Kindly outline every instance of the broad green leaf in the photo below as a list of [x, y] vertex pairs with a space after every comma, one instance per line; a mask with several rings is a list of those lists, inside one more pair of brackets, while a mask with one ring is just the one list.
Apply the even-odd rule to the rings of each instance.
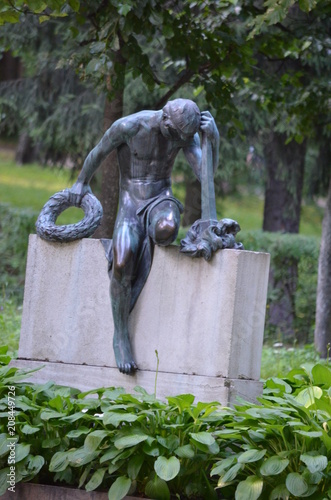
[[288, 475], [286, 479], [286, 486], [288, 490], [291, 494], [295, 496], [299, 496], [299, 497], [306, 493], [308, 489], [308, 485], [304, 478], [298, 473], [294, 472], [289, 474]]
[[30, 455], [28, 457], [27, 466], [27, 470], [29, 473], [33, 473], [34, 477], [40, 470], [43, 466], [45, 462], [45, 458], [39, 455], [34, 456]]
[[257, 476], [249, 476], [245, 481], [241, 481], [238, 485], [236, 489], [235, 496], [235, 500], [257, 500], [260, 496], [262, 492], [263, 486], [263, 479]]
[[111, 448], [106, 450], [102, 455], [100, 459], [100, 463], [103, 463], [109, 460], [111, 460], [113, 459], [122, 453], [122, 451], [116, 448]]
[[294, 432], [303, 436], [311, 438], [317, 438], [322, 436], [322, 431], [311, 431], [295, 430]]
[[0, 25], [2, 25], [8, 22], [9, 23], [14, 23], [18, 22], [20, 17], [20, 13], [18, 12], [10, 11], [12, 12], [6, 11], [2, 12], [0, 12]]
[[[41, 13], [47, 6], [48, 5], [41, 0], [29, 0], [28, 4], [30, 9], [34, 12], [37, 13]], [[53, 9], [54, 9], [54, 5], [50, 7]]]
[[121, 422], [133, 422], [137, 420], [138, 416], [134, 414], [130, 413], [118, 412], [108, 412], [104, 414], [103, 420], [103, 424], [106, 425], [113, 425], [114, 427], [118, 427]]
[[321, 481], [324, 476], [325, 475], [321, 472], [311, 473], [307, 473], [305, 470], [305, 478], [307, 481], [309, 485], [316, 485]]
[[86, 464], [90, 462], [99, 456], [100, 452], [101, 451], [96, 451], [92, 452], [88, 451], [83, 447], [82, 447], [72, 451], [68, 452], [69, 464], [73, 467], [79, 467]]
[[[8, 486], [7, 479], [8, 481], [8, 477], [7, 474], [11, 474], [9, 473], [11, 472], [9, 467], [7, 467], [5, 468], [0, 470], [0, 494], [1, 496], [4, 495], [7, 490]], [[1, 25], [1, 21], [0, 23]], [[14, 494], [13, 496], [15, 496]]]
[[142, 449], [144, 453], [150, 456], [157, 457], [160, 455], [160, 445], [159, 447], [158, 443], [151, 443], [151, 444], [146, 440], [143, 445]]
[[128, 447], [134, 446], [142, 442], [147, 440], [149, 436], [145, 434], [139, 433], [132, 433], [115, 439], [114, 444], [115, 445], [117, 449], [122, 449]]
[[141, 455], [137, 455], [133, 457], [129, 460], [128, 467], [128, 476], [129, 476], [131, 480], [135, 480], [137, 477], [144, 461], [144, 457]]
[[170, 492], [167, 484], [164, 480], [160, 478], [155, 474], [154, 478], [151, 480], [147, 482], [145, 489], [145, 493], [148, 498], [152, 498], [156, 500], [170, 500]]
[[69, 4], [72, 9], [76, 12], [78, 12], [80, 7], [80, 1], [78, 0], [69, 0]]
[[130, 489], [131, 485], [132, 484], [130, 479], [126, 476], [119, 476], [115, 481], [110, 488], [108, 492], [108, 496], [109, 500], [121, 500], [126, 496]]
[[283, 411], [281, 410], [283, 409], [275, 407], [273, 408], [266, 408], [262, 407], [256, 408], [253, 407], [246, 410], [246, 413], [251, 416], [255, 418], [263, 419], [268, 420], [273, 420], [281, 418], [288, 419], [289, 415]]
[[177, 396], [173, 397], [169, 397], [167, 398], [169, 405], [173, 405], [177, 407], [180, 411], [181, 412], [186, 409], [190, 408], [193, 403], [195, 398], [193, 395], [189, 394], [184, 394]]
[[43, 411], [42, 411], [40, 415], [40, 418], [43, 420], [47, 421], [51, 419], [56, 418], [64, 417], [67, 415], [64, 413], [47, 409]]
[[27, 435], [36, 433], [36, 432], [40, 431], [40, 429], [39, 427], [31, 426], [27, 424], [25, 424], [21, 429], [23, 433]]
[[322, 455], [316, 454], [313, 452], [309, 453], [301, 454], [300, 459], [303, 463], [304, 462], [308, 469], [311, 473], [321, 472], [322, 471], [326, 468], [328, 464], [328, 460], [326, 456]]
[[1, 433], [3, 434], [0, 434], [0, 457], [4, 456], [4, 455], [8, 454], [9, 450], [8, 446], [7, 446], [9, 442], [8, 439], [9, 437], [10, 436], [5, 433]]
[[307, 491], [303, 494], [302, 493], [301, 497], [306, 497], [315, 498], [311, 496], [316, 492], [317, 488], [317, 486], [313, 485], [308, 485], [308, 487]]
[[257, 444], [262, 442], [265, 440], [266, 430], [260, 429], [258, 430], [249, 430], [248, 433], [249, 436], [252, 441]]
[[219, 431], [215, 431], [213, 434], [217, 436], [221, 436], [222, 439], [231, 439], [229, 440], [236, 439], [240, 439], [241, 436], [239, 431], [238, 430], [230, 429], [223, 429]]
[[83, 400], [76, 404], [82, 408], [80, 409], [91, 409], [95, 410], [99, 409], [100, 403], [100, 402], [98, 399], [94, 398], [87, 398]]
[[193, 440], [202, 444], [209, 446], [213, 445], [215, 441], [214, 437], [209, 433], [207, 432], [200, 432], [196, 433], [189, 433]]
[[104, 43], [106, 42], [92, 42], [89, 47], [90, 53], [94, 55], [94, 54], [98, 54], [104, 52], [106, 44]]
[[135, 452], [135, 447], [131, 448], [124, 449], [124, 451], [120, 450], [120, 452], [112, 461], [113, 464], [117, 463], [118, 461], [122, 461], [127, 459], [127, 458], [131, 457], [134, 452]]
[[314, 383], [319, 386], [322, 385], [326, 386], [327, 388], [331, 387], [331, 369], [325, 365], [317, 364], [312, 368], [312, 374]]
[[229, 457], [217, 463], [213, 468], [210, 475], [212, 476], [217, 475], [221, 475], [221, 473], [232, 465], [233, 465], [234, 462], [237, 461], [237, 457], [233, 456], [231, 457]]
[[88, 467], [86, 467], [81, 475], [79, 479], [79, 483], [78, 488], [80, 489], [84, 484], [87, 478], [90, 471], [90, 468]]
[[90, 431], [90, 429], [88, 427], [82, 426], [77, 429], [70, 431], [67, 433], [67, 437], [72, 438], [77, 438], [81, 436], [82, 435], [88, 434]]
[[244, 465], [238, 463], [233, 466], [222, 476], [220, 478], [218, 482], [218, 487], [222, 487], [233, 481], [236, 477], [239, 471], [243, 470]]
[[99, 430], [92, 432], [88, 435], [86, 437], [84, 443], [84, 447], [87, 452], [94, 452], [98, 447], [102, 441], [108, 434], [109, 433], [107, 431]]
[[154, 464], [154, 469], [158, 476], [162, 479], [166, 481], [170, 481], [177, 476], [180, 470], [180, 463], [177, 457], [173, 456], [168, 459], [165, 457], [158, 457]]
[[30, 444], [28, 444], [20, 443], [16, 445], [15, 450], [15, 463], [17, 463], [24, 459], [26, 457], [27, 457], [30, 451]]
[[263, 458], [267, 450], [263, 449], [264, 450], [260, 450], [252, 449], [253, 450], [248, 450], [239, 455], [238, 459], [238, 463], [246, 463], [255, 462]]
[[290, 494], [288, 490], [285, 485], [286, 484], [280, 484], [273, 489], [270, 495], [270, 499], [268, 500], [289, 500], [290, 496]]
[[49, 468], [50, 472], [57, 472], [64, 471], [67, 467], [69, 464], [69, 453], [67, 452], [56, 452], [53, 456], [50, 463]]
[[85, 487], [86, 491], [92, 491], [96, 489], [102, 482], [107, 468], [100, 468], [102, 469], [97, 469], [94, 473], [91, 478], [88, 482]]
[[63, 418], [63, 421], [67, 422], [72, 423], [78, 420], [81, 420], [89, 418], [89, 416], [85, 414], [80, 411], [71, 415], [69, 415]]
[[118, 13], [122, 16], [126, 17], [129, 12], [131, 11], [132, 7], [131, 5], [125, 4], [120, 4], [120, 6], [118, 8]]
[[262, 465], [260, 469], [260, 473], [265, 476], [271, 476], [280, 474], [286, 468], [289, 463], [289, 460], [285, 458], [281, 458], [278, 456], [273, 456], [269, 458], [262, 464]]
[[42, 443], [42, 448], [53, 448], [57, 446], [61, 443], [61, 438], [57, 437], [59, 438], [47, 439], [43, 440]]
[[24, 411], [28, 410], [32, 410], [39, 409], [38, 406], [34, 405], [29, 398], [28, 398], [24, 396], [17, 396], [15, 402], [16, 409], [17, 408], [21, 409]]
[[121, 467], [122, 463], [120, 460], [118, 463], [114, 464], [110, 464], [108, 468], [108, 474], [111, 475], [115, 472]]
[[298, 393], [295, 397], [296, 401], [297, 401], [301, 404], [307, 408], [314, 404], [315, 399], [319, 399], [322, 397], [323, 393], [322, 389], [320, 387], [316, 386], [312, 386], [304, 389]]
[[177, 448], [174, 452], [178, 457], [183, 458], [192, 458], [195, 456], [195, 452], [193, 447], [189, 444], [188, 445], [184, 445], [180, 447]]
[[292, 392], [292, 388], [291, 387], [288, 383], [281, 379], [276, 377], [275, 377], [268, 379], [266, 382], [266, 387], [271, 388], [279, 388], [281, 392], [285, 392], [290, 394]]
[[165, 438], [160, 436], [157, 437], [158, 444], [159, 442], [161, 445], [172, 453], [178, 447], [180, 443], [180, 441], [178, 437], [174, 435], [171, 435]]
[[50, 407], [55, 409], [56, 411], [61, 412], [63, 411], [63, 400], [61, 396], [59, 395], [56, 396], [56, 397], [50, 400], [49, 400], [48, 404]]

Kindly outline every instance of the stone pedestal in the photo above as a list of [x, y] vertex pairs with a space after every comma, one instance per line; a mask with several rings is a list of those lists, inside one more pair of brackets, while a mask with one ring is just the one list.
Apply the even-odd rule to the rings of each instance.
[[73, 386], [84, 390], [104, 386], [120, 386], [132, 391], [136, 385], [141, 385], [149, 392], [154, 393], [157, 363], [156, 350], [159, 358], [156, 394], [160, 398], [181, 393], [193, 393], [199, 401], [217, 400], [224, 404], [234, 402], [237, 395], [253, 400], [262, 389], [259, 381], [264, 325], [269, 262], [269, 254], [235, 250], [222, 250], [217, 252], [210, 262], [198, 259], [191, 259], [179, 253], [178, 247], [156, 248], [151, 272], [131, 317], [132, 346], [139, 371], [133, 376], [122, 375], [117, 369], [112, 348], [113, 325], [109, 294], [109, 281], [103, 247], [99, 240], [87, 239], [65, 244], [45, 242], [35, 235], [30, 235], [19, 356], [14, 365], [26, 368], [44, 365], [43, 369], [35, 373], [31, 380], [42, 382], [50, 379], [60, 384]]

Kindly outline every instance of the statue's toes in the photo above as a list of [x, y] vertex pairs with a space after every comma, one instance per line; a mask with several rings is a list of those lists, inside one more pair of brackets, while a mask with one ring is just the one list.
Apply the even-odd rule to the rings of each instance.
[[134, 373], [138, 368], [135, 362], [133, 360], [132, 362], [120, 364], [119, 367], [119, 371], [122, 373], [129, 375], [134, 374]]

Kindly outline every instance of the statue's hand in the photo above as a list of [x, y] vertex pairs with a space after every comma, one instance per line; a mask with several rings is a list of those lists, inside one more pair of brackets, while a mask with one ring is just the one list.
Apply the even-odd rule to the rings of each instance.
[[201, 113], [201, 119], [200, 128], [202, 132], [206, 134], [206, 136], [212, 140], [218, 140], [219, 136], [219, 133], [215, 122], [213, 117], [212, 116], [209, 111], [204, 111], [202, 112]]
[[80, 205], [81, 202], [83, 197], [88, 193], [92, 193], [90, 186], [80, 181], [76, 181], [76, 182], [69, 190], [70, 197], [70, 201], [75, 205]]

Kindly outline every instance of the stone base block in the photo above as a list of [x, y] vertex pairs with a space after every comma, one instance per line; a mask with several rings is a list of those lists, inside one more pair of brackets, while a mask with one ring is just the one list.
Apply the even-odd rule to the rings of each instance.
[[[227, 384], [244, 387], [246, 381], [255, 381], [259, 379], [264, 326], [269, 263], [269, 254], [235, 250], [219, 250], [209, 262], [199, 259], [191, 259], [180, 253], [178, 247], [155, 248], [153, 265], [146, 284], [131, 315], [131, 338], [134, 354], [139, 370], [133, 378], [122, 374], [117, 370], [112, 347], [113, 325], [109, 293], [109, 281], [103, 247], [99, 240], [86, 239], [66, 244], [45, 242], [35, 235], [30, 235], [19, 356], [20, 360], [46, 361], [48, 367], [52, 366], [55, 382], [61, 380], [69, 365], [65, 384], [76, 386], [81, 382], [92, 388], [96, 385], [117, 385], [130, 388], [138, 384], [153, 392], [158, 352], [160, 392], [164, 380], [165, 395], [183, 392], [192, 392], [197, 395], [200, 383], [204, 384], [205, 398], [202, 393], [200, 400], [215, 399], [214, 392], [209, 393], [209, 384], [220, 389], [219, 401], [228, 389]], [[80, 372], [88, 366], [90, 371]]]

